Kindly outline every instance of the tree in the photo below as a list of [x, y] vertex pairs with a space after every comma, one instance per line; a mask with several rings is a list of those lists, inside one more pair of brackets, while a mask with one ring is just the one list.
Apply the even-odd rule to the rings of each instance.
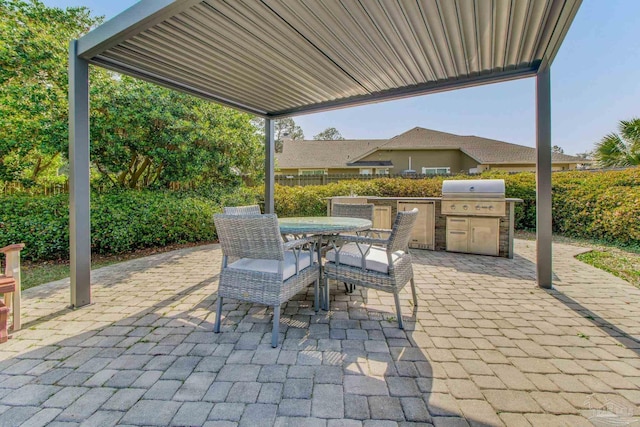
[[640, 118], [633, 118], [627, 121], [623, 120], [619, 122], [619, 134], [613, 133], [605, 136], [601, 141], [596, 144], [594, 152], [594, 157], [602, 167], [624, 167], [640, 165]]
[[314, 136], [314, 140], [343, 140], [345, 139], [336, 128], [332, 127], [330, 127], [325, 129], [325, 130]]
[[294, 140], [304, 140], [304, 134], [302, 128], [296, 124], [293, 118], [283, 118], [275, 121], [274, 125], [275, 141], [282, 141], [284, 137]]
[[591, 160], [593, 157], [593, 152], [591, 151], [584, 151], [586, 152], [576, 153], [575, 156], [577, 157], [584, 160]]
[[160, 87], [131, 77], [112, 75], [111, 78], [92, 85], [91, 154], [93, 163], [105, 179], [117, 186], [132, 188], [166, 186], [171, 182], [194, 183], [199, 184], [215, 182], [219, 186], [238, 184], [240, 176], [258, 179], [263, 172], [261, 141], [251, 121], [251, 116], [195, 97]]
[[553, 145], [552, 149], [552, 153], [559, 154], [564, 154], [564, 150], [559, 146], [555, 145]]
[[34, 183], [46, 171], [60, 164], [60, 153], [66, 151], [68, 143], [67, 61], [69, 40], [78, 37], [100, 22], [101, 18], [91, 17], [88, 8], [74, 7], [65, 10], [47, 7], [39, 1], [0, 0], [0, 67], [0, 165], [0, 180]]
[[[92, 161], [103, 179], [120, 186], [135, 188], [166, 185], [170, 182], [213, 183], [219, 186], [239, 182], [241, 177], [259, 179], [263, 172], [260, 139], [251, 123], [251, 116], [190, 96], [127, 77], [122, 77], [101, 68], [91, 68], [91, 147]], [[102, 20], [91, 16], [87, 8], [49, 9], [39, 1], [0, 0], [0, 84], [0, 180], [35, 183], [46, 170], [55, 170], [64, 162], [68, 149], [68, 75], [67, 68], [69, 40], [80, 36]]]

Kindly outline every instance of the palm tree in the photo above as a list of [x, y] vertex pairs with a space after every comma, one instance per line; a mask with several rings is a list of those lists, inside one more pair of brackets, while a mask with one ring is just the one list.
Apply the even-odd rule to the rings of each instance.
[[619, 134], [613, 133], [606, 136], [599, 142], [595, 146], [594, 157], [602, 167], [624, 167], [640, 165], [640, 118], [634, 118], [628, 121], [619, 121]]

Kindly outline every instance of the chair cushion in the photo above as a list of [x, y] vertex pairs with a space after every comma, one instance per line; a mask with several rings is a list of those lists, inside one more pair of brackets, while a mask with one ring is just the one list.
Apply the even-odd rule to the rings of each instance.
[[[254, 271], [258, 271], [268, 273], [277, 273], [279, 261], [275, 260], [257, 259], [243, 258], [228, 265], [229, 268]], [[291, 277], [296, 273], [296, 262], [294, 253], [290, 250], [284, 252], [285, 257], [284, 261], [283, 280], [286, 280]], [[301, 251], [300, 255], [299, 270], [309, 267], [311, 263], [310, 260], [311, 258], [308, 250], [306, 251]], [[315, 253], [313, 258], [315, 261]]]
[[[387, 274], [389, 269], [387, 253], [385, 248], [375, 246], [371, 246], [369, 252], [366, 256], [366, 269], [372, 270]], [[340, 253], [340, 264], [345, 264], [351, 266], [358, 267], [362, 267], [362, 256], [357, 243], [349, 243], [342, 246]], [[336, 255], [336, 251], [333, 249], [326, 253], [326, 259], [331, 262], [335, 262]], [[395, 263], [397, 259], [404, 255], [404, 251], [397, 251], [392, 254], [392, 262]], [[361, 245], [362, 252], [365, 252], [370, 245]]]

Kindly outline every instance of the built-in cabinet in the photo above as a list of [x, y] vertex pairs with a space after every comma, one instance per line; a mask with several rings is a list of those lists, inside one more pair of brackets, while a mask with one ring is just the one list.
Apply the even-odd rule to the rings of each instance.
[[410, 211], [417, 207], [418, 211], [418, 216], [414, 225], [409, 246], [409, 247], [414, 248], [427, 249], [434, 250], [435, 224], [435, 203], [431, 201], [418, 202], [416, 201], [398, 201], [397, 208], [398, 212], [406, 211]]
[[390, 229], [392, 225], [392, 213], [391, 206], [375, 206], [374, 209], [373, 227], [379, 229]]
[[446, 247], [447, 251], [468, 253], [497, 256], [499, 253], [499, 238], [500, 218], [486, 217], [466, 217], [448, 216], [446, 227], [447, 236], [446, 241]]

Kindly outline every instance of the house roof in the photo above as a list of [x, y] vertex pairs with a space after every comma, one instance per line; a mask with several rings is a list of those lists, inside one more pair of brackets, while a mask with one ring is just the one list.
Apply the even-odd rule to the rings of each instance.
[[[535, 148], [474, 136], [463, 136], [417, 127], [387, 140], [349, 140], [327, 141], [283, 141], [283, 152], [276, 154], [277, 163], [279, 168], [336, 168], [359, 167], [364, 165], [363, 158], [379, 150], [460, 150], [481, 164], [535, 164], [536, 160]], [[552, 153], [552, 163], [582, 163], [589, 162], [577, 157], [563, 154]]]
[[101, 66], [212, 100], [265, 117], [276, 118], [532, 76], [551, 65], [582, 0], [476, 1], [408, 1], [386, 0], [371, 1], [205, 0], [142, 0], [78, 40], [77, 53], [80, 58]]
[[276, 153], [276, 157], [277, 167], [284, 168], [345, 168], [350, 167], [346, 164], [356, 161], [362, 154], [373, 150], [388, 141], [383, 139], [375, 140], [288, 140], [283, 141], [283, 149], [281, 153]]
[[[463, 136], [417, 127], [392, 138], [387, 143], [378, 148], [382, 150], [449, 149], [458, 149], [481, 164], [536, 164], [536, 152], [534, 148], [476, 136]], [[585, 163], [584, 159], [569, 155], [552, 153], [552, 163]], [[363, 157], [370, 153], [365, 153]]]

